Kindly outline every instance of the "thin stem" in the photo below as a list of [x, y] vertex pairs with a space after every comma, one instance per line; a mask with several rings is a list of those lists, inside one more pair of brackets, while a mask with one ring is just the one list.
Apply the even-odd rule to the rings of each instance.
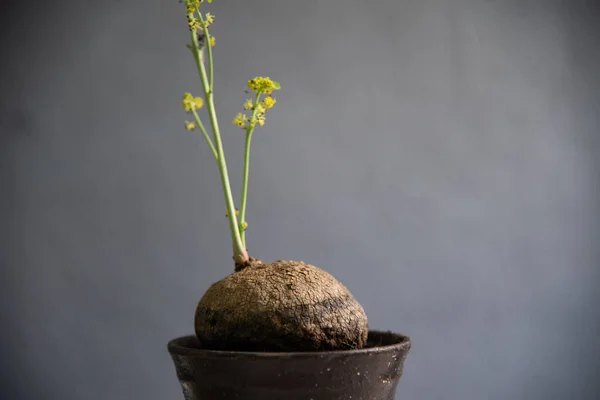
[[216, 161], [220, 160], [219, 159], [219, 156], [216, 150], [212, 141], [200, 119], [198, 114], [197, 114], [196, 110], [192, 110], [192, 113], [195, 119], [197, 125], [202, 132], [214, 156]]
[[239, 226], [242, 242], [246, 247], [245, 234], [246, 227], [244, 223], [245, 221], [245, 216], [247, 197], [248, 179], [249, 173], [249, 169], [250, 147], [252, 135], [252, 131], [247, 131], [246, 136], [245, 144], [244, 161], [244, 166], [242, 186], [241, 196], [240, 211], [240, 226]]
[[208, 27], [201, 14], [198, 8], [197, 10], [198, 16], [202, 23], [203, 30], [205, 37], [205, 46], [207, 50], [208, 72], [210, 88], [211, 91], [214, 91], [214, 81], [212, 47], [208, 30]]
[[215, 110], [213, 93], [211, 90], [204, 63], [202, 50], [198, 46], [198, 39], [195, 31], [191, 31], [191, 38], [194, 52], [194, 56], [204, 89], [207, 108], [213, 130], [214, 139], [218, 156], [218, 163], [225, 200], [227, 209], [232, 241], [234, 256], [237, 265], [248, 261], [249, 257], [241, 239], [238, 228], [238, 223], [235, 211], [235, 207], [231, 191], [226, 162], [217, 118]]
[[[246, 247], [245, 234], [246, 227], [245, 224], [245, 216], [247, 200], [247, 195], [249, 172], [250, 147], [252, 135], [254, 128], [253, 124], [249, 124], [246, 130], [245, 148], [244, 157], [244, 166], [242, 184], [240, 207], [240, 226], [239, 226], [242, 242]], [[252, 117], [250, 119], [251, 122], [255, 119], [257, 112], [260, 93], [257, 93], [254, 101]]]

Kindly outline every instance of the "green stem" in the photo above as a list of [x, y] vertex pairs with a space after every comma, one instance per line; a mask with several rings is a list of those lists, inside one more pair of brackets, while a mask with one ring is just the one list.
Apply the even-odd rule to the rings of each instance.
[[218, 165], [227, 209], [232, 241], [234, 257], [236, 264], [246, 263], [249, 259], [247, 252], [242, 242], [238, 228], [238, 223], [228, 175], [227, 167], [217, 118], [214, 103], [214, 96], [208, 79], [204, 62], [202, 49], [198, 48], [198, 39], [195, 31], [191, 31], [191, 38], [194, 52], [194, 56], [203, 85], [208, 112], [213, 130], [214, 140], [218, 157]]
[[195, 119], [197, 125], [202, 132], [214, 156], [216, 161], [220, 160], [219, 159], [219, 156], [216, 150], [212, 141], [200, 119], [198, 114], [197, 114], [196, 110], [192, 110], [192, 113]]
[[244, 166], [242, 188], [241, 194], [240, 215], [240, 226], [239, 226], [241, 238], [243, 245], [246, 246], [245, 236], [245, 232], [246, 228], [244, 223], [245, 221], [245, 216], [247, 196], [247, 192], [249, 171], [250, 144], [251, 143], [252, 131], [247, 131], [246, 136], [244, 158]]
[[[242, 184], [240, 207], [240, 224], [239, 228], [243, 245], [246, 246], [245, 233], [246, 228], [244, 225], [247, 200], [247, 195], [249, 172], [250, 147], [252, 135], [254, 128], [255, 127], [250, 123], [246, 129], [246, 134], [244, 158], [244, 166]], [[260, 94], [261, 93], [257, 93], [255, 98], [252, 116], [250, 122], [254, 120], [256, 116]]]
[[205, 46], [207, 49], [208, 73], [209, 80], [210, 86], [211, 91], [214, 91], [214, 80], [213, 65], [212, 46], [210, 42], [210, 36], [208, 31], [208, 27], [203, 18], [198, 8], [197, 11], [199, 18], [202, 23], [203, 30], [205, 37]]

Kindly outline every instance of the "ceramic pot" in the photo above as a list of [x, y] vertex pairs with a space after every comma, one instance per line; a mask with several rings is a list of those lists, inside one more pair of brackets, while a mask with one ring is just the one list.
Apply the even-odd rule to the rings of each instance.
[[178, 378], [182, 386], [185, 400], [368, 400], [393, 400], [403, 369], [403, 364], [411, 346], [411, 340], [407, 336], [390, 332], [370, 331], [367, 347], [357, 350], [314, 352], [250, 352], [206, 350], [201, 348], [196, 336], [187, 336], [174, 339], [168, 343], [168, 350], [173, 360]]

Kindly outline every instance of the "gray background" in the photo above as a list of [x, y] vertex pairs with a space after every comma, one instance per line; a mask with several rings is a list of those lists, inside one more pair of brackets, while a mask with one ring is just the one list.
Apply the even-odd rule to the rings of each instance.
[[[214, 0], [217, 103], [235, 190], [239, 194], [243, 134], [229, 122], [244, 101], [245, 80], [255, 75], [271, 75], [283, 84], [276, 107], [254, 139], [248, 216], [250, 253], [263, 259], [299, 259], [325, 268], [349, 287], [367, 310], [372, 328], [402, 331], [415, 339], [397, 398], [430, 400], [445, 399], [600, 399], [599, 292], [600, 239], [599, 150], [600, 58], [598, 9], [583, 1], [351, 0], [340, 1]], [[183, 131], [185, 115], [179, 104], [182, 91], [201, 91], [189, 53], [183, 7], [174, 0], [67, 2], [30, 2], [3, 11], [0, 112], [1, 399], [165, 400], [182, 398], [165, 344], [170, 338], [192, 332], [193, 307], [209, 285], [232, 271], [226, 220], [217, 169], [201, 136]]]

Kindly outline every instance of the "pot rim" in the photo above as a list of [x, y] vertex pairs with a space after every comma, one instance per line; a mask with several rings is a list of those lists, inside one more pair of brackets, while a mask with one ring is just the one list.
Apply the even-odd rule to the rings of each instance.
[[397, 350], [404, 348], [409, 349], [412, 344], [411, 338], [403, 334], [390, 331], [369, 330], [369, 338], [373, 335], [390, 338], [395, 342], [390, 344], [372, 346], [359, 349], [345, 350], [317, 351], [301, 351], [293, 352], [267, 351], [263, 352], [247, 351], [215, 350], [185, 346], [182, 342], [197, 339], [195, 335], [187, 335], [178, 337], [169, 341], [167, 346], [169, 353], [176, 355], [188, 356], [192, 355], [219, 356], [230, 356], [234, 355], [266, 358], [289, 357], [322, 357], [330, 355], [351, 355], [370, 354], [386, 352]]

